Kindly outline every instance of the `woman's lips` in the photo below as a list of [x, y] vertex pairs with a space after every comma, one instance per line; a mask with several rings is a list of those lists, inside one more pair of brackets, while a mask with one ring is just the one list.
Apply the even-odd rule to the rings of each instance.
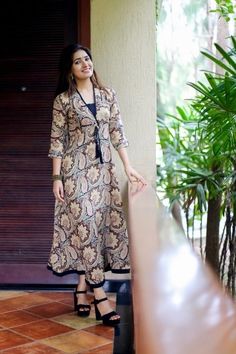
[[89, 68], [85, 68], [87, 69], [83, 69], [82, 72], [88, 72], [92, 70]]

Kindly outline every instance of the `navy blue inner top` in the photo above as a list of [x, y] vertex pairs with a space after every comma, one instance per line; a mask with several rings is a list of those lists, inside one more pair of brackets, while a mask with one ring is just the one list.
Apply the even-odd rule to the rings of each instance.
[[96, 116], [96, 107], [95, 103], [90, 103], [88, 104], [89, 103], [86, 104], [94, 116], [95, 118]]

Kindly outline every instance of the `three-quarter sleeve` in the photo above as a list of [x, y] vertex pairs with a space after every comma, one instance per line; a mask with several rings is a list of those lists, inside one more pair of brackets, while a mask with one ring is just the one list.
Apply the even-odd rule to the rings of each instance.
[[117, 100], [115, 91], [113, 89], [111, 90], [112, 94], [112, 99], [110, 111], [109, 130], [111, 143], [116, 150], [123, 147], [127, 147], [129, 145], [128, 141], [125, 136], [123, 123], [122, 122], [119, 105]]
[[68, 134], [67, 120], [66, 118], [67, 114], [61, 97], [60, 98], [60, 95], [55, 98], [53, 106], [53, 114], [51, 132], [50, 148], [49, 150], [48, 157], [53, 158], [62, 158], [64, 153], [66, 142], [67, 142]]

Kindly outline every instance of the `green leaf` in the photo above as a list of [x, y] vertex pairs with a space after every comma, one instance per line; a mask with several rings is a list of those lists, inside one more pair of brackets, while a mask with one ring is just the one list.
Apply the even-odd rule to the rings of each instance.
[[201, 52], [202, 54], [215, 63], [219, 66], [224, 69], [230, 73], [235, 76], [236, 75], [236, 71], [231, 68], [225, 64], [221, 61], [216, 58], [212, 55], [206, 52], [202, 51]]
[[215, 43], [215, 46], [218, 51], [219, 51], [223, 58], [225, 58], [228, 63], [235, 69], [236, 69], [236, 64], [235, 62], [231, 57], [219, 44]]
[[202, 185], [203, 184], [197, 184], [196, 190], [197, 194], [199, 207], [200, 211], [206, 210], [207, 208], [207, 204], [206, 200], [205, 191]]

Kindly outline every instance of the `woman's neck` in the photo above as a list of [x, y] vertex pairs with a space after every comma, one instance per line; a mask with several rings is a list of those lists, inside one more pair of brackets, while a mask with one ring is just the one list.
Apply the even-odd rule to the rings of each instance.
[[82, 92], [86, 91], [90, 91], [93, 86], [92, 82], [91, 81], [89, 77], [88, 79], [84, 80], [76, 80], [76, 86], [78, 90], [78, 91]]

